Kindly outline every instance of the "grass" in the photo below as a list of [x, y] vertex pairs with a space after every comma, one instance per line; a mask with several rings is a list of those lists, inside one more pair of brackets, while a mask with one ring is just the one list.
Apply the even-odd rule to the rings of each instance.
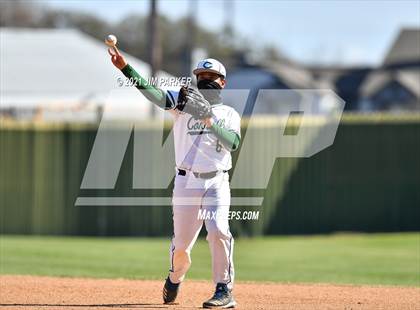
[[[323, 236], [299, 237], [270, 237], [250, 239], [238, 239], [235, 243], [234, 257], [237, 280], [288, 282], [304, 282], [420, 286], [420, 233], [400, 233], [396, 234], [339, 234]], [[4, 236], [0, 236], [0, 274], [24, 274], [58, 276], [116, 278], [162, 279], [166, 276], [169, 266], [169, 239], [155, 238], [105, 238], [83, 237]], [[193, 263], [188, 275], [190, 279], [211, 279], [211, 261], [207, 242], [200, 238], [193, 249], [192, 255]]]

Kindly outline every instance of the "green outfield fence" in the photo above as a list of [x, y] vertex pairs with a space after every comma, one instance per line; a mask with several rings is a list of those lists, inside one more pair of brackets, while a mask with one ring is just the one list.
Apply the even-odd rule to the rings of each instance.
[[[276, 162], [266, 191], [236, 190], [231, 193], [241, 196], [264, 195], [263, 205], [259, 207], [232, 207], [236, 209], [260, 210], [260, 219], [256, 221], [231, 221], [232, 230], [236, 235], [297, 234], [327, 233], [337, 231], [387, 232], [398, 231], [420, 231], [420, 115], [353, 115], [347, 114], [342, 117], [334, 144], [310, 158], [279, 158]], [[4, 234], [91, 235], [119, 235], [168, 236], [172, 234], [171, 206], [122, 207], [74, 206], [76, 196], [135, 196], [138, 192], [131, 190], [132, 174], [132, 146], [128, 148], [116, 187], [113, 191], [102, 190], [90, 191], [79, 189], [83, 175], [97, 131], [95, 125], [20, 123], [2, 121], [0, 127], [0, 207], [1, 223], [0, 232]], [[277, 131], [276, 125], [268, 124], [258, 130], [262, 140]], [[161, 140], [155, 129], [145, 127], [139, 130], [144, 137]], [[252, 177], [259, 173], [257, 163], [250, 163], [250, 170], [245, 172], [245, 176]], [[156, 190], [156, 195], [170, 195], [171, 187], [166, 190]]]

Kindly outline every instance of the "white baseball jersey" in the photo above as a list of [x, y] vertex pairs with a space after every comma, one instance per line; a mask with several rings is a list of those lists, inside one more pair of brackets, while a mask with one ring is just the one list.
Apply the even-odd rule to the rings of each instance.
[[[174, 138], [176, 167], [183, 169], [190, 170], [197, 172], [209, 172], [219, 170], [229, 170], [232, 166], [232, 161], [230, 152], [218, 139], [210, 129], [206, 128], [205, 124], [201, 120], [196, 120], [189, 114], [176, 110], [177, 111], [173, 128]], [[240, 116], [232, 107], [221, 104], [211, 106], [214, 115], [214, 119], [219, 126], [235, 132], [240, 136]], [[176, 103], [178, 99], [179, 92], [175, 91], [168, 91], [168, 97]]]

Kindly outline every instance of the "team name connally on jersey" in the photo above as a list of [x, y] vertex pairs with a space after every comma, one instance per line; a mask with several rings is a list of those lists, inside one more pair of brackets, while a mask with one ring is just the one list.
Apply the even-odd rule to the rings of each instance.
[[[190, 114], [177, 111], [173, 128], [175, 151], [175, 158], [177, 167], [190, 170], [197, 172], [207, 172], [219, 170], [229, 170], [232, 166], [230, 151], [224, 147], [213, 133], [205, 125], [202, 121], [194, 119]], [[212, 106], [214, 118], [219, 126], [235, 132], [240, 136], [240, 116], [232, 107], [221, 104]], [[174, 100], [179, 95], [171, 92]]]
[[[195, 120], [195, 119], [191, 117], [188, 121], [187, 124], [188, 134], [191, 135], [195, 135], [206, 134], [210, 133], [210, 130], [206, 127], [205, 123], [199, 120]], [[225, 128], [225, 120], [224, 118], [222, 119], [218, 119], [216, 122], [220, 127]]]

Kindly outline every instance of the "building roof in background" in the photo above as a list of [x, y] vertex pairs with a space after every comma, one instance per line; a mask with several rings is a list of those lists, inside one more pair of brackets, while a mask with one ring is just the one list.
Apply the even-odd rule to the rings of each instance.
[[303, 67], [297, 64], [290, 62], [278, 62], [268, 65], [267, 69], [274, 73], [281, 81], [291, 89], [304, 89], [311, 88], [315, 87], [311, 72]]
[[[105, 101], [111, 90], [118, 89], [117, 77], [123, 77], [122, 73], [112, 65], [105, 44], [77, 30], [69, 29], [0, 28], [0, 87], [2, 107], [12, 106], [17, 107], [29, 107], [50, 106], [56, 104], [73, 104], [88, 100], [99, 104]], [[125, 54], [128, 62], [145, 76], [149, 76], [150, 66], [146, 63], [132, 56]], [[161, 71], [160, 76], [170, 76]], [[137, 101], [144, 98], [138, 94]]]
[[403, 69], [401, 70], [394, 70], [392, 71], [380, 70], [372, 72], [366, 79], [361, 89], [361, 95], [364, 97], [371, 97], [379, 91], [383, 89], [388, 84], [393, 81], [397, 82], [411, 92], [418, 98], [420, 98], [420, 69]]
[[385, 66], [407, 63], [412, 62], [420, 62], [420, 29], [402, 29], [384, 59], [383, 64]]
[[304, 89], [313, 88], [315, 85], [312, 78], [312, 73], [308, 70], [301, 66], [287, 61], [279, 61], [266, 64], [265, 63], [257, 65], [253, 64], [248, 64], [239, 66], [228, 75], [228, 84], [227, 88], [235, 89], [240, 89], [244, 88], [251, 89], [258, 89], [271, 88], [275, 86], [283, 85], [283, 88], [294, 89]]

